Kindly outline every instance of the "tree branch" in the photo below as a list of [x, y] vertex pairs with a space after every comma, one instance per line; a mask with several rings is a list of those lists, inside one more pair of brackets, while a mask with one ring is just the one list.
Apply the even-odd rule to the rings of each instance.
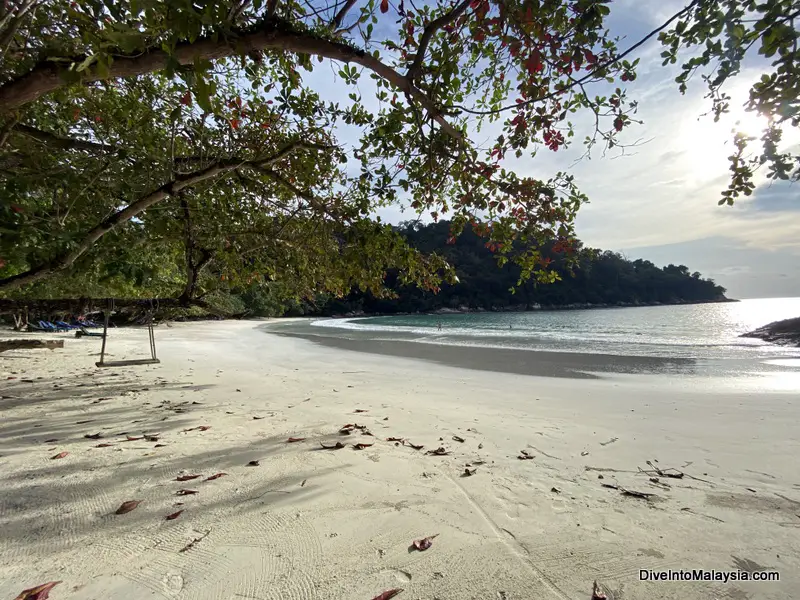
[[337, 29], [340, 27], [346, 15], [356, 2], [356, 0], [347, 0], [343, 7], [337, 12], [334, 18], [331, 23], [332, 28]]
[[[318, 56], [347, 63], [358, 64], [375, 73], [403, 92], [408, 94], [426, 110], [429, 114], [448, 134], [457, 139], [463, 138], [461, 132], [450, 124], [433, 101], [401, 74], [364, 50], [345, 43], [327, 40], [310, 33], [297, 30], [287, 21], [272, 17], [251, 28], [233, 29], [227, 37], [214, 34], [199, 37], [195, 42], [179, 42], [171, 55], [159, 48], [151, 48], [133, 55], [121, 53], [115, 54], [113, 63], [101, 74], [97, 69], [81, 71], [79, 83], [84, 85], [97, 81], [135, 76], [163, 70], [171, 59], [181, 65], [190, 65], [201, 59], [213, 61], [235, 55], [267, 50], [287, 51]], [[26, 73], [0, 86], [0, 111], [8, 112], [67, 85], [64, 76], [76, 74], [71, 69], [86, 58], [82, 56], [67, 58], [71, 62], [43, 60]]]
[[246, 166], [262, 169], [274, 164], [287, 156], [293, 150], [302, 147], [320, 148], [320, 145], [310, 142], [299, 141], [288, 144], [269, 157], [250, 160], [238, 158], [220, 160], [201, 170], [187, 174], [180, 174], [170, 181], [109, 216], [88, 232], [70, 251], [62, 253], [49, 262], [13, 276], [0, 280], [0, 291], [5, 291], [34, 283], [70, 266], [102, 237], [117, 226], [128, 221], [155, 204], [175, 195], [182, 191], [205, 181]]
[[420, 39], [418, 49], [413, 62], [407, 73], [408, 79], [413, 82], [418, 75], [429, 44], [434, 34], [441, 28], [458, 18], [469, 6], [472, 0], [464, 0], [449, 12], [432, 21], [426, 26]]
[[26, 125], [19, 124], [14, 128], [14, 132], [20, 133], [50, 146], [68, 150], [84, 150], [94, 152], [104, 152], [115, 153], [121, 151], [118, 147], [106, 144], [64, 137]]

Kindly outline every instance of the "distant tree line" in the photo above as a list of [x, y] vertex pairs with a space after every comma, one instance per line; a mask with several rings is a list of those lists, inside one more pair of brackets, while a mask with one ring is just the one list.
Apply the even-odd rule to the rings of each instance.
[[414, 287], [398, 285], [396, 273], [387, 272], [387, 284], [397, 293], [395, 298], [377, 298], [369, 293], [354, 291], [342, 299], [321, 299], [316, 306], [294, 306], [290, 311], [328, 315], [364, 312], [385, 314], [434, 311], [443, 309], [464, 310], [499, 310], [576, 307], [588, 305], [607, 306], [693, 303], [725, 300], [725, 288], [682, 265], [659, 267], [646, 259], [629, 260], [618, 253], [577, 246], [571, 269], [565, 256], [549, 247], [543, 252], [561, 278], [551, 284], [540, 284], [533, 281], [525, 282], [512, 292], [519, 278], [521, 268], [510, 262], [499, 269], [492, 251], [486, 248], [485, 240], [467, 229], [453, 244], [447, 244], [449, 223], [442, 221], [432, 224], [405, 223], [399, 229], [412, 246], [424, 253], [439, 253], [454, 266], [459, 282], [452, 285], [444, 284], [437, 294]]

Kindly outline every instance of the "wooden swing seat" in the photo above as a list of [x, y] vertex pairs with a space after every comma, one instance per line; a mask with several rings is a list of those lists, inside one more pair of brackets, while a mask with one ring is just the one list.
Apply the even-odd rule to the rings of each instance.
[[114, 361], [95, 362], [97, 367], [111, 367], [132, 366], [139, 365], [160, 364], [160, 360], [156, 358], [156, 359], [151, 358], [149, 359], [134, 359]]

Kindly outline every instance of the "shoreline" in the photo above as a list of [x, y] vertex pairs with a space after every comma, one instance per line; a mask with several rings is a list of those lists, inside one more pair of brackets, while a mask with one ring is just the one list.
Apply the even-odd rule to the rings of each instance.
[[[703, 600], [714, 597], [791, 600], [800, 584], [800, 542], [797, 538], [800, 486], [796, 465], [799, 406], [793, 393], [752, 392], [693, 387], [671, 389], [646, 376], [617, 379], [544, 378], [450, 366], [410, 358], [344, 350], [263, 331], [263, 322], [221, 321], [180, 324], [155, 332], [161, 365], [96, 369], [97, 339], [66, 339], [63, 350], [11, 350], [0, 354], [3, 386], [0, 401], [0, 598], [14, 598], [24, 589], [57, 580], [51, 600], [118, 600], [254, 598], [261, 600], [369, 600], [392, 588], [405, 589], [397, 598], [586, 600], [596, 579], [611, 600], [657, 597], [666, 600]], [[685, 569], [779, 571], [780, 582], [640, 582], [639, 570]], [[106, 349], [116, 360], [140, 357], [148, 348], [146, 329], [118, 328], [111, 335]], [[413, 541], [438, 534], [428, 551], [408, 551]], [[675, 468], [684, 478], [660, 477], [647, 462], [661, 469]], [[130, 514], [114, 514], [125, 501], [142, 501]], [[623, 494], [620, 489], [650, 494], [643, 498]], [[425, 454], [444, 446], [446, 455]]]
[[552, 351], [533, 349], [527, 350], [429, 343], [414, 341], [388, 340], [356, 340], [328, 335], [320, 335], [273, 331], [265, 327], [267, 333], [307, 340], [329, 348], [377, 355], [421, 360], [441, 365], [480, 371], [540, 377], [578, 379], [601, 379], [596, 373], [671, 374], [692, 374], [697, 364], [697, 359], [618, 355]]
[[560, 305], [544, 305], [528, 306], [518, 305], [488, 309], [484, 308], [472, 308], [463, 306], [456, 309], [445, 307], [430, 311], [420, 312], [395, 312], [373, 313], [362, 311], [356, 311], [340, 314], [333, 314], [315, 313], [307, 316], [311, 318], [329, 317], [334, 319], [424, 315], [462, 314], [485, 313], [497, 313], [558, 312], [580, 310], [595, 310], [631, 308], [696, 305], [722, 303], [736, 303], [742, 301], [738, 299], [724, 298], [715, 299], [666, 303], [627, 303], [601, 304], [583, 303]]

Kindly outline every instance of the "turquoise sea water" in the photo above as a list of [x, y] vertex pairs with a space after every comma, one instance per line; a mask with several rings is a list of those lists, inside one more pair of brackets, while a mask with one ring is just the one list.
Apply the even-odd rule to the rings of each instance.
[[800, 316], [800, 297], [745, 300], [733, 303], [559, 311], [543, 311], [519, 313], [483, 313], [397, 316], [343, 319], [321, 319], [312, 321], [308, 330], [321, 335], [335, 335], [354, 339], [401, 340], [427, 343], [618, 355], [705, 359], [711, 361], [736, 359], [784, 366], [788, 368], [800, 367], [800, 349], [772, 345], [759, 340], [737, 337], [741, 334], [773, 321]]

